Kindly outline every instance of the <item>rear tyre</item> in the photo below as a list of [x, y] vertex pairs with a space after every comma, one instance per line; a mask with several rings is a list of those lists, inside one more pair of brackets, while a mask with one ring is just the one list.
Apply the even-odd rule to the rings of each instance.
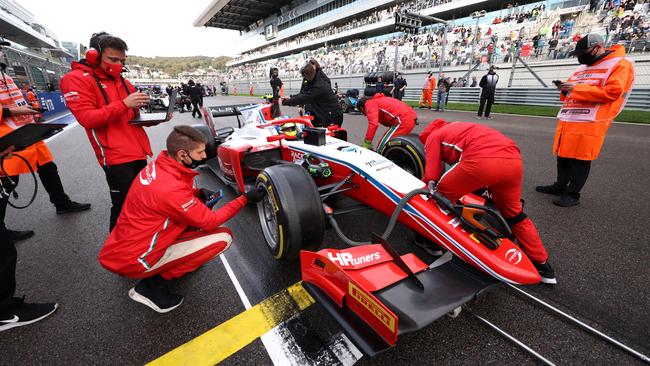
[[217, 149], [216, 143], [214, 138], [210, 129], [207, 125], [201, 124], [195, 124], [191, 126], [196, 129], [204, 135], [208, 141], [206, 144], [206, 153], [207, 159], [211, 159], [216, 157]]
[[293, 164], [282, 164], [266, 168], [258, 175], [255, 185], [265, 190], [265, 196], [257, 206], [261, 226], [268, 248], [275, 259], [293, 261], [299, 257], [299, 251], [304, 248], [311, 249], [319, 247], [322, 243], [325, 227], [324, 213], [319, 193], [313, 179], [303, 167]]
[[425, 170], [425, 159], [424, 146], [417, 135], [413, 134], [399, 136], [390, 140], [379, 153], [386, 158], [419, 179], [423, 178]]

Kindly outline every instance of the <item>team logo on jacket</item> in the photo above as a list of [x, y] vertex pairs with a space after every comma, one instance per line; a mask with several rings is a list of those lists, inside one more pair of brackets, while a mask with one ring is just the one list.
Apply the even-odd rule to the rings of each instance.
[[511, 263], [511, 264], [516, 265], [522, 260], [522, 254], [518, 249], [512, 248], [507, 251], [505, 255], [506, 260]]
[[141, 184], [146, 186], [151, 184], [156, 178], [156, 173], [155, 162], [150, 163], [152, 164], [146, 166], [146, 168], [142, 171], [141, 171], [139, 175], [139, 179]]
[[72, 101], [79, 100], [79, 97], [78, 92], [74, 91], [72, 91], [65, 93], [63, 96], [66, 102]]
[[191, 200], [181, 205], [181, 208], [186, 212], [197, 204], [197, 200], [194, 198], [191, 199]]

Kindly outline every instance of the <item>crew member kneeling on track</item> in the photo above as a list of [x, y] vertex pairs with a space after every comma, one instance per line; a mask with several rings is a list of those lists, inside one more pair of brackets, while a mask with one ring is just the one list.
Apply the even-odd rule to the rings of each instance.
[[[440, 118], [429, 124], [420, 135], [420, 139], [425, 145], [426, 162], [424, 182], [437, 181], [436, 190], [454, 202], [469, 193], [487, 187], [498, 210], [507, 221], [519, 245], [532, 261], [542, 277], [542, 283], [556, 284], [554, 271], [548, 261], [548, 254], [531, 219], [524, 214], [520, 198], [522, 185], [523, 169], [520, 151], [515, 142], [493, 129], [486, 126], [465, 122], [448, 123]], [[454, 165], [442, 175], [442, 162]]]
[[162, 313], [170, 311], [182, 304], [183, 296], [169, 293], [167, 286], [168, 282], [198, 268], [227, 249], [232, 241], [231, 230], [220, 226], [235, 215], [246, 203], [259, 201], [264, 195], [259, 189], [250, 191], [213, 212], [203, 202], [213, 192], [193, 188], [193, 182], [198, 173], [193, 170], [205, 160], [206, 139], [200, 132], [189, 126], [176, 126], [167, 139], [167, 151], [162, 151], [155, 161], [148, 164], [138, 175], [132, 185], [116, 225], [104, 245], [99, 255], [100, 264], [110, 271], [127, 277], [143, 279], [128, 293], [132, 299]]
[[381, 152], [388, 141], [394, 136], [399, 136], [409, 134], [416, 125], [417, 115], [413, 109], [405, 103], [394, 98], [388, 97], [383, 94], [377, 93], [371, 98], [361, 98], [357, 104], [357, 108], [368, 118], [368, 126], [363, 145], [364, 148], [372, 149], [372, 142], [379, 124], [389, 127], [380, 140], [377, 151]]

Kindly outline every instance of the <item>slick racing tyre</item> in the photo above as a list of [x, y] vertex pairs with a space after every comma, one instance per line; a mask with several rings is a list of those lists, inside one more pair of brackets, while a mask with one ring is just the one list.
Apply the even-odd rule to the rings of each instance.
[[295, 164], [282, 164], [265, 168], [258, 176], [256, 182], [256, 187], [264, 189], [266, 194], [262, 200], [257, 206], [261, 227], [268, 247], [275, 259], [293, 261], [299, 257], [299, 251], [304, 248], [316, 249], [322, 243], [325, 227], [324, 213], [319, 193], [314, 180], [304, 168]]
[[206, 153], [207, 159], [211, 159], [216, 157], [217, 148], [215, 140], [210, 129], [207, 125], [201, 124], [195, 124], [191, 126], [202, 133], [206, 138], [208, 142], [206, 144]]
[[425, 170], [425, 161], [424, 146], [420, 141], [417, 135], [413, 134], [409, 134], [392, 138], [379, 153], [386, 158], [419, 179], [423, 178]]

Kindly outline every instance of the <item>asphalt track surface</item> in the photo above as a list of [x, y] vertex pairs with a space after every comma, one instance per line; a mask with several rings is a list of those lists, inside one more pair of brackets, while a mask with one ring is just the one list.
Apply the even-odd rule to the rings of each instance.
[[[97, 163], [83, 129], [76, 125], [50, 143], [67, 192], [76, 201], [93, 203], [89, 212], [57, 216], [43, 191], [29, 209], [8, 211], [7, 224], [12, 229], [34, 229], [37, 235], [18, 244], [18, 295], [26, 295], [27, 301], [57, 301], [61, 308], [51, 317], [36, 324], [0, 333], [1, 365], [59, 364], [136, 365], [149, 362], [243, 312], [244, 307], [221, 261], [216, 259], [174, 284], [176, 291], [185, 295], [183, 306], [163, 316], [129, 299], [126, 292], [135, 282], [102, 270], [96, 257], [107, 235], [110, 201], [104, 175]], [[503, 115], [495, 115], [492, 121], [476, 121], [471, 113], [417, 110], [421, 123], [441, 117], [448, 120], [487, 123], [517, 141], [524, 159], [524, 195], [528, 214], [537, 226], [556, 269], [559, 283], [555, 288], [542, 285], [527, 287], [528, 291], [646, 354], [650, 353], [650, 272], [648, 187], [650, 183], [650, 126], [615, 124], [610, 129], [600, 159], [593, 163], [591, 175], [583, 192], [582, 204], [572, 208], [558, 208], [551, 204], [552, 197], [535, 193], [534, 185], [553, 183], [556, 163], [550, 152], [555, 124], [554, 119]], [[497, 324], [558, 364], [628, 365], [642, 363], [533, 304], [501, 286], [470, 306], [475, 312]], [[538, 362], [464, 311], [457, 319], [445, 317], [418, 332], [400, 337], [394, 348], [372, 359], [362, 358], [358, 365], [466, 365], [489, 364], [510, 365], [533, 364]], [[247, 298], [254, 305], [300, 281], [299, 264], [276, 263], [266, 250], [255, 209], [249, 206], [227, 224], [236, 238], [225, 255]], [[305, 364], [335, 363], [321, 356], [329, 341], [341, 331], [318, 304], [310, 306], [285, 324], [306, 356]], [[341, 223], [343, 231], [359, 240], [385, 226], [388, 218], [364, 211]], [[224, 360], [225, 365], [271, 365], [271, 359], [259, 338]], [[156, 155], [173, 125], [203, 122], [188, 115], [176, 113], [173, 122], [147, 129]], [[366, 126], [362, 116], [346, 115], [344, 125], [352, 142], [360, 143]], [[391, 240], [403, 253], [409, 249], [410, 232], [399, 225]], [[259, 100], [239, 97], [206, 98], [206, 105], [230, 104]], [[198, 184], [213, 189], [223, 185], [207, 170], [202, 171]], [[340, 240], [331, 232], [326, 233], [325, 244], [339, 247]], [[32, 188], [31, 178], [23, 177], [20, 190], [25, 192]], [[284, 108], [285, 114], [296, 114], [295, 108]], [[226, 200], [234, 197], [233, 191], [226, 189]]]

